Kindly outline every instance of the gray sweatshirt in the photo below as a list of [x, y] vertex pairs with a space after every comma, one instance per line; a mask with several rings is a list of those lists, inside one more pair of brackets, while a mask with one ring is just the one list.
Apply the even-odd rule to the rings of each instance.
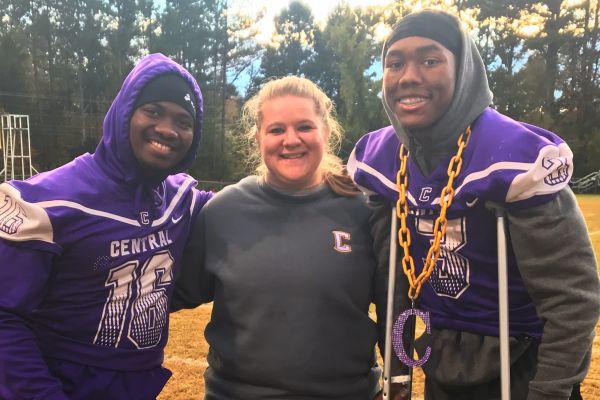
[[249, 177], [217, 194], [203, 209], [189, 243], [182, 272], [177, 281], [173, 309], [193, 307], [203, 302], [214, 301], [211, 319], [204, 334], [210, 346], [205, 383], [207, 399], [319, 399], [370, 400], [379, 388], [380, 369], [375, 363], [374, 345], [384, 334], [383, 322], [378, 326], [368, 315], [370, 303], [376, 303], [378, 320], [385, 321], [387, 272], [377, 268], [373, 252], [369, 221], [372, 213], [362, 196], [349, 198], [338, 196], [326, 185], [303, 195], [284, 194], [263, 183], [256, 177]]

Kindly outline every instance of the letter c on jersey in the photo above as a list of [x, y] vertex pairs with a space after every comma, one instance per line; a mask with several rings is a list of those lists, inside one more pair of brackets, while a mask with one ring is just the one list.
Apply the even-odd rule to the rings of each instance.
[[431, 353], [431, 347], [427, 347], [424, 355], [421, 359], [413, 360], [409, 354], [407, 354], [404, 344], [403, 336], [406, 323], [410, 316], [420, 317], [426, 325], [426, 333], [430, 334], [431, 333], [429, 313], [416, 309], [412, 308], [405, 311], [399, 316], [394, 325], [392, 335], [393, 349], [400, 360], [406, 365], [412, 368], [416, 367], [420, 367], [426, 363]]

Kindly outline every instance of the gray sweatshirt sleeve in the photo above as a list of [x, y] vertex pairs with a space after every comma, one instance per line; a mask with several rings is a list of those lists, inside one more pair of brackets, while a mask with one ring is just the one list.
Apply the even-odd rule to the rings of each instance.
[[[389, 264], [390, 234], [391, 215], [392, 207], [388, 201], [383, 202], [371, 197], [369, 204], [373, 211], [373, 214], [370, 220], [371, 231], [374, 243], [373, 250], [376, 258], [377, 266], [375, 281], [375, 300], [379, 334], [378, 339], [378, 344], [382, 358], [384, 357], [385, 335], [386, 323]], [[396, 281], [394, 297], [394, 310], [393, 321], [395, 321], [401, 312], [411, 307], [408, 297], [408, 282], [403, 273], [401, 265], [397, 262], [396, 273]], [[409, 372], [407, 367], [401, 363], [392, 351], [391, 374], [392, 377], [408, 376]], [[402, 258], [401, 249], [398, 250], [398, 260]], [[410, 328], [406, 327], [405, 332], [411, 332]], [[406, 337], [405, 341], [413, 338]]]
[[569, 399], [572, 386], [583, 380], [589, 368], [592, 344], [600, 310], [600, 286], [595, 258], [585, 223], [572, 190], [567, 187], [551, 202], [524, 210], [508, 210], [507, 217], [511, 242], [520, 272], [530, 295], [534, 302], [538, 315], [545, 324], [538, 353], [538, 364], [535, 378], [530, 382], [528, 400]]

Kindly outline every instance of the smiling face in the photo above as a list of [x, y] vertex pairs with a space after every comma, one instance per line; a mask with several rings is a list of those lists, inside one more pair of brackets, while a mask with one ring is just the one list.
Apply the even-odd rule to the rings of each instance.
[[176, 103], [165, 101], [146, 103], [135, 109], [130, 121], [130, 130], [129, 135], [131, 147], [138, 162], [146, 173], [170, 171], [184, 159], [192, 144], [194, 123], [192, 116], [183, 108]]
[[412, 36], [395, 41], [389, 48], [386, 54], [384, 68], [383, 82], [386, 103], [394, 112], [403, 127], [413, 132], [425, 130], [439, 120], [449, 107], [454, 97], [456, 73], [456, 62], [454, 54], [436, 41], [424, 37]]
[[288, 95], [267, 100], [263, 103], [261, 109], [261, 119], [256, 136], [259, 146], [262, 158], [267, 168], [266, 181], [273, 186], [290, 191], [297, 191], [313, 187], [322, 182], [323, 176], [320, 168], [329, 134], [323, 123], [322, 118], [317, 114], [313, 100], [307, 98]]

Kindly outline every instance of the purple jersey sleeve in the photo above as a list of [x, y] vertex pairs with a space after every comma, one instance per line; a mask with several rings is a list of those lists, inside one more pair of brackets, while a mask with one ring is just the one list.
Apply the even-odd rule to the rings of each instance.
[[201, 191], [194, 188], [192, 193], [194, 194], [192, 202], [190, 211], [192, 224], [196, 220], [198, 215], [200, 211], [204, 206], [215, 194], [211, 191]]
[[27, 317], [41, 302], [50, 275], [53, 254], [23, 247], [0, 239], [0, 257], [3, 261], [0, 270], [0, 398], [5, 399], [23, 398], [68, 399], [62, 391], [60, 382], [51, 376], [39, 350], [35, 336], [27, 324]]

